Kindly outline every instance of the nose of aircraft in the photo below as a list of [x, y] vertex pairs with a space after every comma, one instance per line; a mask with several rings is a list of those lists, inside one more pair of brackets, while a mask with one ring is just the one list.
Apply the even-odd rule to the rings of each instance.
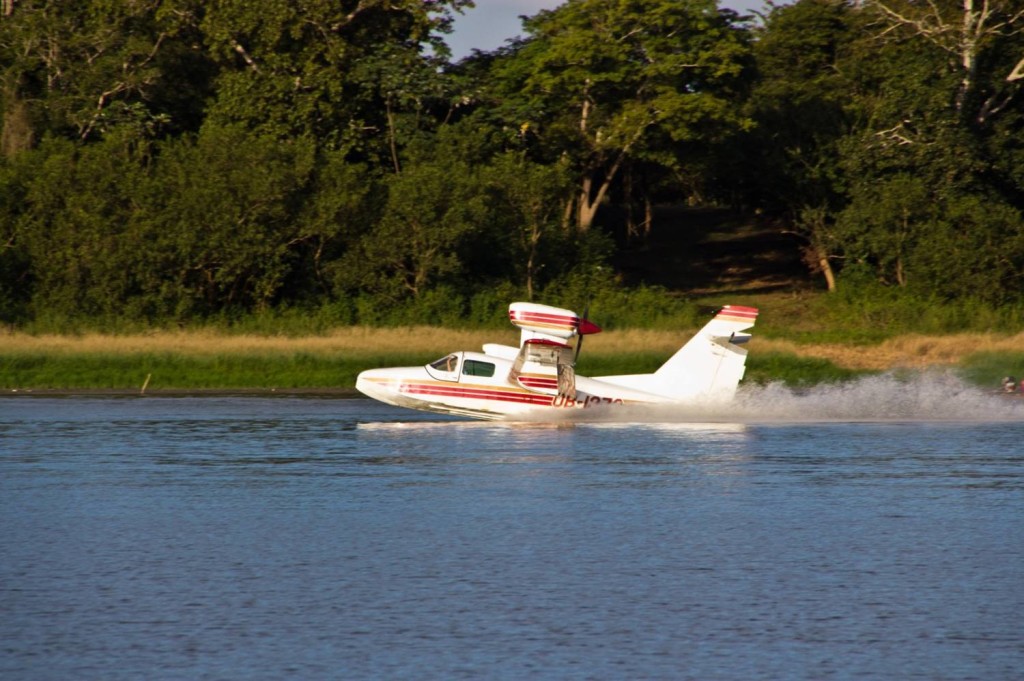
[[421, 369], [411, 367], [407, 368], [385, 368], [366, 370], [357, 375], [356, 387], [358, 391], [371, 398], [390, 404], [395, 404], [400, 397], [402, 383], [412, 375], [416, 375]]
[[397, 404], [408, 399], [403, 394], [405, 384], [430, 378], [423, 367], [392, 367], [366, 370], [357, 375], [356, 386], [357, 390], [369, 397], [391, 404]]
[[388, 389], [391, 382], [386, 370], [382, 369], [363, 370], [357, 377], [356, 384], [356, 389], [369, 397], [376, 399], [382, 399], [384, 392]]

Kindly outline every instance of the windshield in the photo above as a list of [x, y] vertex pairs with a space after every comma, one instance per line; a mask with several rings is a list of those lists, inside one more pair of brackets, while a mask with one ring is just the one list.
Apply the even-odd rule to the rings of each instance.
[[448, 372], [453, 372], [457, 370], [458, 366], [458, 358], [454, 353], [428, 364], [430, 367], [439, 371]]

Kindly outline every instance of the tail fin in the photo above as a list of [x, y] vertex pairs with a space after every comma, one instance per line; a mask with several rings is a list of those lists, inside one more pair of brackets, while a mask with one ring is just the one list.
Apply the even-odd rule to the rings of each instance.
[[750, 339], [750, 334], [740, 333], [754, 325], [758, 312], [757, 308], [736, 306], [724, 306], [709, 323], [653, 374], [658, 394], [678, 399], [701, 396], [727, 399], [732, 397], [745, 371], [746, 349], [739, 346]]
[[692, 338], [653, 374], [627, 376], [601, 377], [605, 381], [641, 390], [674, 400], [685, 400], [693, 398], [727, 400], [733, 396], [744, 373], [747, 350], [739, 346], [750, 339], [750, 335], [741, 332], [753, 326], [758, 313], [756, 307], [726, 306]]

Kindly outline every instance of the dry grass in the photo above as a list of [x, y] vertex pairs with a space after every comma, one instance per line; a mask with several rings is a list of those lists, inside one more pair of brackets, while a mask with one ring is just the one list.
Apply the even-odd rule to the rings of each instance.
[[0, 335], [0, 353], [9, 354], [39, 353], [52, 354], [113, 354], [172, 353], [193, 356], [234, 354], [261, 355], [307, 353], [328, 356], [433, 352], [443, 353], [454, 349], [478, 347], [485, 342], [517, 342], [515, 333], [503, 334], [485, 331], [461, 331], [428, 327], [383, 328], [345, 327], [326, 335], [297, 338], [278, 336], [237, 335], [208, 332], [157, 332], [139, 335], [119, 335], [85, 334], [76, 336], [11, 334]]
[[783, 340], [752, 340], [751, 345], [756, 351], [793, 353], [799, 356], [827, 359], [842, 368], [880, 370], [904, 367], [915, 368], [936, 365], [950, 365], [958, 363], [966, 356], [980, 352], [1019, 352], [1024, 346], [1024, 332], [1013, 336], [1005, 336], [988, 333], [966, 333], [943, 336], [906, 335], [890, 339], [874, 346], [859, 346], [832, 344], [798, 344]]
[[[300, 337], [238, 335], [199, 331], [175, 332], [160, 331], [147, 334], [125, 335], [90, 334], [76, 335], [33, 335], [14, 333], [0, 333], [0, 354], [42, 353], [47, 354], [116, 354], [173, 353], [191, 356], [234, 354], [258, 355], [306, 353], [331, 356], [406, 353], [439, 353], [464, 349], [478, 349], [485, 343], [519, 344], [519, 331], [470, 330], [463, 331], [434, 327], [400, 327], [396, 328], [342, 327], [322, 336]], [[586, 338], [586, 352], [594, 354], [612, 354], [638, 351], [665, 354], [673, 353], [695, 330], [683, 331], [636, 330], [608, 331]]]
[[[429, 327], [382, 328], [345, 327], [323, 336], [296, 338], [269, 336], [219, 334], [212, 332], [157, 332], [141, 335], [111, 335], [89, 334], [76, 336], [0, 334], [0, 354], [49, 354], [53, 355], [170, 353], [191, 356], [228, 355], [282, 355], [306, 353], [330, 357], [409, 353], [442, 353], [460, 349], [477, 349], [486, 341], [517, 345], [519, 335], [513, 330], [499, 332], [484, 330], [462, 331]], [[945, 336], [910, 335], [894, 338], [873, 346], [830, 344], [800, 344], [789, 341], [757, 338], [756, 332], [750, 346], [752, 352], [778, 352], [829, 360], [842, 368], [883, 370], [888, 368], [955, 364], [967, 355], [978, 352], [1020, 351], [1024, 346], [1024, 333], [1009, 337], [992, 334], [960, 334]], [[638, 330], [609, 331], [586, 339], [586, 352], [596, 355], [644, 352], [670, 355], [693, 331]]]
[[[1024, 332], [1011, 337], [989, 333], [968, 333], [940, 336], [909, 335], [896, 337], [875, 345], [818, 344], [798, 343], [792, 341], [758, 338], [755, 327], [753, 337], [748, 347], [752, 353], [774, 352], [792, 354], [799, 357], [825, 359], [844, 369], [863, 370], [881, 370], [957, 364], [966, 356], [980, 352], [1019, 352], [1024, 346]], [[669, 354], [679, 347], [679, 343], [692, 332], [674, 332], [643, 330], [631, 330], [606, 333], [587, 340], [587, 352], [612, 354], [640, 349]]]

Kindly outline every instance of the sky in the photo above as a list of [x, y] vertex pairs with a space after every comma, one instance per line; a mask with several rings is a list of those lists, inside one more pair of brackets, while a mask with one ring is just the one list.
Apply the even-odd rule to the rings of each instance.
[[[562, 4], [563, 0], [475, 0], [476, 7], [465, 11], [463, 15], [456, 15], [453, 33], [445, 38], [451, 49], [453, 62], [467, 55], [474, 49], [490, 51], [503, 45], [506, 40], [521, 34], [522, 30], [520, 15], [533, 15], [543, 9], [551, 9]], [[763, 4], [762, 0], [720, 0], [720, 5], [739, 11], [762, 8]]]

